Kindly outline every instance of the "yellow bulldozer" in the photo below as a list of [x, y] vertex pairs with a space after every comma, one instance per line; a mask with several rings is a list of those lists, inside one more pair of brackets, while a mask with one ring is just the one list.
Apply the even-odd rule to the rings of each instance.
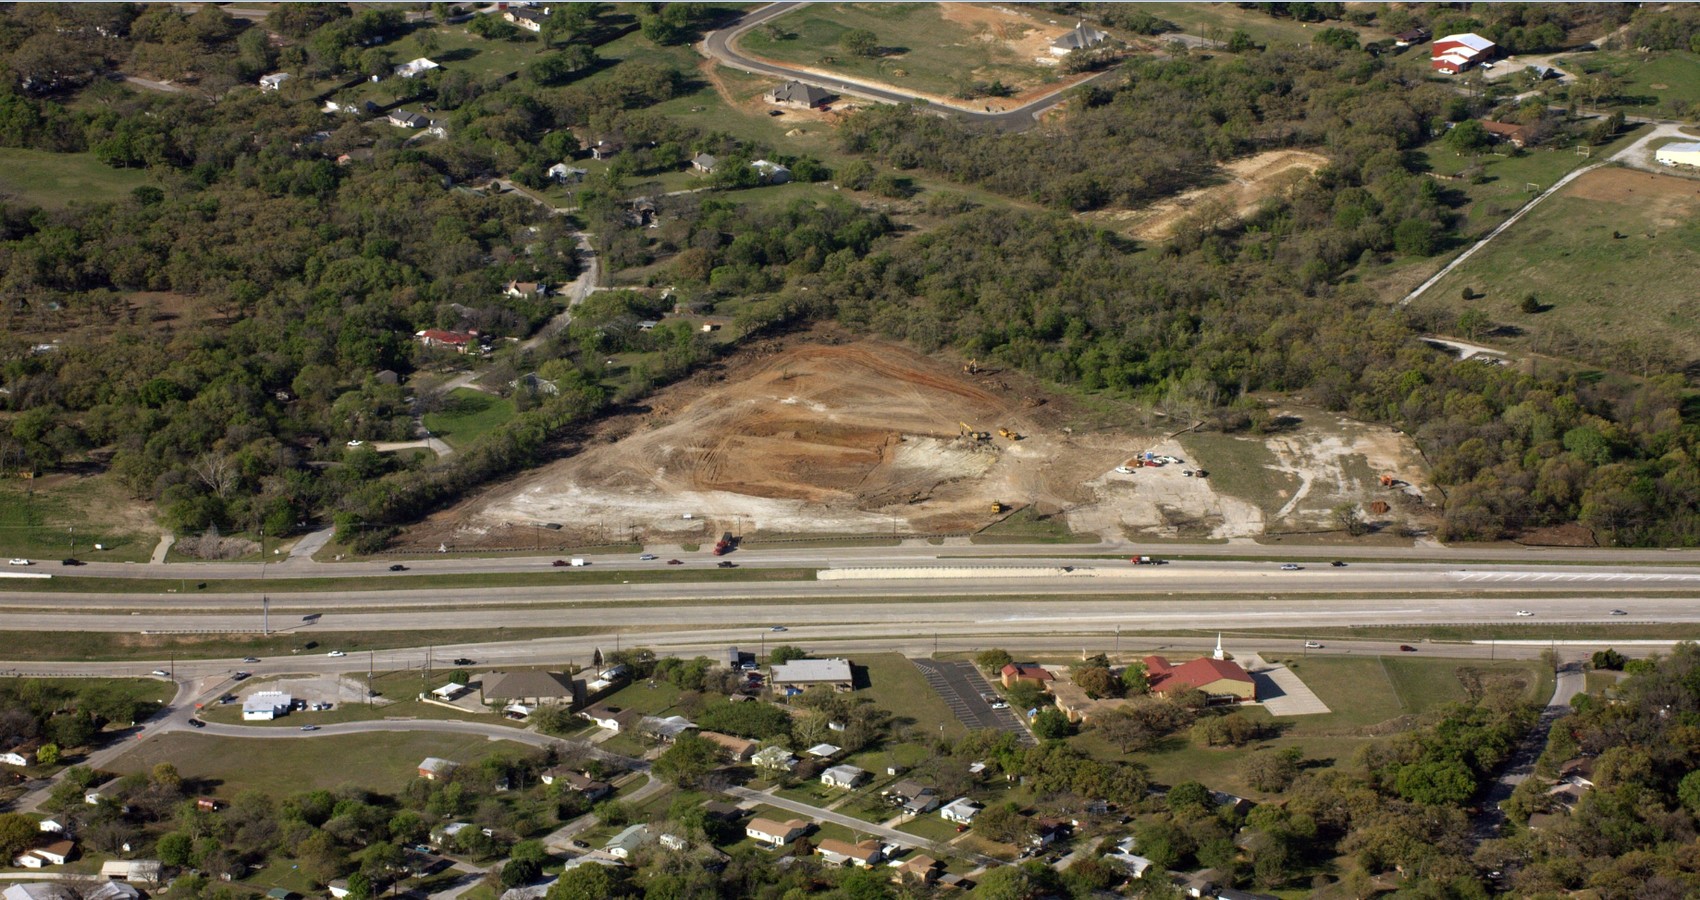
[[1008, 428], [1000, 427], [997, 430], [999, 435], [1011, 441], [1018, 441], [1022, 440], [1024, 436]]
[[965, 422], [959, 422], [963, 435], [975, 441], [989, 441], [992, 435], [988, 432], [975, 430]]
[[1005, 512], [1009, 508], [1005, 505], [998, 501], [992, 501], [990, 504], [990, 512], [995, 515]]

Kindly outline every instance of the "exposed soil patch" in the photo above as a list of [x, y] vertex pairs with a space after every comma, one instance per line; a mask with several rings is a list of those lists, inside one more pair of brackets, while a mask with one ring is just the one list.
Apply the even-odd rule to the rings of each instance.
[[1700, 184], [1686, 179], [1605, 166], [1577, 178], [1565, 191], [1571, 196], [1597, 202], [1631, 206], [1646, 210], [1659, 227], [1673, 227], [1689, 221], [1700, 211]]
[[1297, 150], [1274, 150], [1232, 161], [1222, 166], [1225, 182], [1195, 189], [1136, 210], [1105, 210], [1084, 214], [1083, 218], [1120, 230], [1142, 240], [1163, 240], [1169, 237], [1177, 223], [1187, 216], [1196, 213], [1226, 219], [1237, 219], [1251, 214], [1264, 199], [1287, 192], [1328, 162], [1321, 154]]
[[[929, 359], [896, 344], [842, 340], [828, 327], [788, 344], [774, 342], [742, 350], [719, 366], [657, 393], [646, 410], [610, 417], [578, 441], [570, 456], [519, 476], [409, 529], [399, 543], [408, 549], [526, 547], [545, 534], [550, 545], [587, 545], [626, 541], [701, 543], [727, 530], [781, 536], [966, 534], [979, 531], [1020, 510], [1062, 517], [1076, 533], [1229, 537], [1263, 534], [1267, 501], [1221, 494], [1216, 480], [1188, 477], [1184, 469], [1212, 466], [1207, 458], [1119, 475], [1113, 470], [1144, 450], [1185, 458], [1184, 448], [1130, 409], [1105, 428], [1089, 412], [1012, 372], [966, 372], [961, 363]], [[1361, 490], [1375, 466], [1411, 465], [1409, 442], [1390, 430], [1351, 423], [1357, 430], [1332, 428], [1312, 442], [1288, 433], [1272, 456], [1312, 485], [1283, 522], [1307, 521], [1345, 490]], [[964, 429], [992, 434], [988, 441], [964, 435]], [[1019, 441], [998, 434], [1000, 428], [1020, 434]]]

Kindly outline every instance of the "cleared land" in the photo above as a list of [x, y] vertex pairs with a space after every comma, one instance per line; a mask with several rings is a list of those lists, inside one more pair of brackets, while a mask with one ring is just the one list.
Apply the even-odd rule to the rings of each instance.
[[518, 756], [532, 751], [527, 745], [504, 741], [490, 741], [481, 736], [399, 732], [278, 739], [229, 738], [172, 731], [147, 740], [112, 766], [120, 774], [149, 771], [155, 763], [171, 762], [185, 778], [201, 782], [205, 793], [228, 798], [246, 789], [257, 789], [277, 797], [351, 784], [382, 793], [396, 793], [417, 776], [418, 762], [430, 755], [469, 765], [499, 751]]
[[[740, 47], [748, 53], [777, 62], [884, 84], [947, 101], [969, 84], [1001, 81], [1017, 95], [1055, 80], [1057, 69], [1036, 63], [1037, 58], [1049, 58], [1048, 44], [1071, 27], [1072, 23], [1030, 17], [1002, 7], [961, 4], [864, 4], [809, 5], [772, 21], [778, 37], [761, 27], [740, 38]], [[862, 29], [875, 34], [880, 53], [871, 57], [856, 56], [840, 46], [845, 34]], [[1017, 98], [992, 98], [977, 102], [997, 108], [1020, 105]]]
[[[147, 507], [128, 497], [110, 476], [59, 475], [32, 480], [6, 479], [0, 486], [0, 556], [32, 558], [40, 571], [51, 565], [55, 575], [66, 574], [58, 569], [58, 560], [72, 555], [105, 561], [146, 561], [159, 538]], [[105, 550], [93, 549], [98, 542]]]
[[482, 436], [513, 417], [514, 409], [512, 401], [468, 388], [457, 388], [448, 395], [441, 410], [424, 416], [424, 424], [431, 432], [459, 451], [464, 450]]
[[[1495, 323], [1514, 325], [1526, 335], [1506, 334], [1495, 337], [1530, 346], [1552, 326], [1561, 326], [1582, 339], [1609, 335], [1611, 341], [1670, 345], [1685, 358], [1700, 356], [1700, 322], [1694, 314], [1692, 273], [1700, 266], [1700, 181], [1606, 167], [1584, 175], [1551, 198], [1419, 298], [1417, 303], [1462, 314], [1466, 309], [1480, 309]], [[1520, 311], [1520, 303], [1531, 293], [1545, 309], [1533, 314]], [[1459, 299], [1465, 286], [1486, 297], [1469, 301]]]
[[[1269, 478], [1233, 478], [1243, 467], [1236, 452], [1215, 459], [1215, 449], [1242, 446], [1240, 439], [1205, 436], [1182, 443], [1125, 427], [1140, 414], [1130, 407], [1108, 428], [1096, 426], [1075, 404], [1009, 372], [969, 374], [898, 346], [868, 340], [839, 344], [762, 345], [653, 396], [646, 412], [610, 418], [584, 437], [578, 453], [525, 475], [435, 517], [403, 538], [411, 546], [507, 546], [542, 523], [564, 524], [559, 540], [603, 541], [612, 536], [701, 543], [731, 529], [753, 537], [1034, 532], [1055, 541], [1074, 533], [1228, 537], [1327, 527], [1333, 506], [1353, 500], [1367, 504], [1381, 495], [1374, 475], [1387, 470], [1421, 487], [1427, 479], [1409, 439], [1391, 430], [1304, 412], [1292, 431], [1245, 444]], [[1183, 458], [1186, 463], [1117, 475], [1114, 468], [1144, 449]], [[1211, 479], [1189, 478], [1183, 471], [1194, 465], [1213, 470]], [[963, 436], [962, 424], [994, 435], [984, 442]], [[1023, 435], [1017, 442], [994, 434], [1001, 427]], [[1410, 518], [1394, 515], [1387, 524], [1406, 525]]]
[[1327, 158], [1317, 153], [1297, 150], [1274, 150], [1232, 161], [1223, 165], [1217, 183], [1191, 190], [1171, 198], [1132, 210], [1104, 210], [1083, 214], [1082, 218], [1147, 241], [1163, 240], [1172, 235], [1177, 226], [1192, 215], [1214, 223], [1247, 217], [1267, 198], [1282, 196], [1328, 162]]
[[100, 162], [91, 153], [63, 153], [15, 148], [0, 148], [0, 197], [12, 197], [48, 208], [60, 208], [76, 203], [101, 203], [123, 199], [134, 189], [150, 182], [144, 169], [115, 169]]

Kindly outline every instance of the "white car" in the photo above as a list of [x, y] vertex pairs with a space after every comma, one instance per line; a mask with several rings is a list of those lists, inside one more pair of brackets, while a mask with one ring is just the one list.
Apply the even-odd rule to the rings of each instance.
[[356, 448], [364, 446], [365, 442], [362, 440], [355, 439], [357, 440], [351, 440], [346, 443], [349, 448]]
[[1528, 610], [1517, 610], [1514, 616], [1521, 617], [1532, 617], [1534, 613]]
[[339, 650], [332, 650], [327, 655], [334, 658], [341, 657], [346, 657], [346, 652]]
[[1324, 646], [1322, 643], [1314, 641], [1307, 641], [1303, 644], [1305, 649], [1320, 649]]
[[640, 555], [639, 560], [642, 561], [653, 561], [657, 559], [656, 555], [647, 553]]
[[32, 561], [26, 558], [11, 558], [8, 562], [9, 565], [16, 566], [27, 566], [34, 565]]
[[164, 670], [156, 669], [151, 672], [151, 675], [157, 677], [170, 677], [170, 673]]
[[1284, 564], [1279, 568], [1286, 571], [1293, 571], [1300, 570], [1303, 568], [1296, 564]]

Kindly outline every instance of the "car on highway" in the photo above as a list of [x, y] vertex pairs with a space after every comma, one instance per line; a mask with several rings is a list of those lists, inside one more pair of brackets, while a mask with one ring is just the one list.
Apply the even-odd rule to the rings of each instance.
[[16, 566], [27, 566], [34, 565], [32, 561], [26, 558], [11, 558], [8, 562], [9, 565]]
[[79, 559], [73, 558], [66, 558], [61, 561], [61, 566], [81, 566], [86, 564]]
[[1535, 614], [1531, 611], [1524, 609], [1515, 611], [1515, 617], [1531, 617]]
[[157, 668], [150, 673], [152, 676], [159, 677], [171, 677], [169, 672]]
[[204, 721], [194, 718], [188, 719], [188, 723], [191, 727], [198, 728], [203, 728], [207, 725]]
[[776, 625], [770, 628], [770, 632], [785, 632], [789, 630], [786, 626]]
[[301, 726], [299, 730], [305, 732], [311, 732], [319, 730], [319, 726], [310, 724]]
[[567, 567], [570, 565], [568, 561], [564, 559], [556, 559], [550, 564], [554, 567]]
[[677, 559], [669, 559], [666, 564], [669, 565], [682, 565], [684, 561]]
[[1401, 644], [1398, 649], [1402, 652], [1417, 652], [1417, 648], [1411, 645]]
[[1321, 643], [1316, 641], [1306, 641], [1303, 645], [1305, 649], [1321, 649], [1325, 646]]
[[1627, 615], [1627, 611], [1620, 609], [1614, 609], [1610, 611], [1609, 615], [1614, 616], [1623, 616]]
[[403, 564], [398, 563], [389, 566], [389, 571], [394, 572], [407, 571], [408, 567]]
[[474, 660], [470, 658], [461, 657], [453, 660], [453, 664], [457, 666], [468, 666], [476, 664]]
[[1345, 567], [1348, 565], [1344, 561], [1336, 560], [1330, 563], [1331, 567]]
[[639, 556], [639, 561], [653, 561], [659, 558], [655, 555], [646, 553]]
[[333, 658], [337, 657], [342, 657], [346, 656], [346, 652], [339, 650], [332, 650], [326, 655]]
[[1288, 571], [1302, 570], [1302, 566], [1295, 564], [1289, 563], [1281, 565], [1281, 570]]
[[728, 568], [736, 568], [738, 564], [728, 560], [724, 560], [717, 563], [717, 567], [725, 569]]
[[260, 658], [248, 656], [241, 659], [242, 663], [257, 663], [261, 661]]

